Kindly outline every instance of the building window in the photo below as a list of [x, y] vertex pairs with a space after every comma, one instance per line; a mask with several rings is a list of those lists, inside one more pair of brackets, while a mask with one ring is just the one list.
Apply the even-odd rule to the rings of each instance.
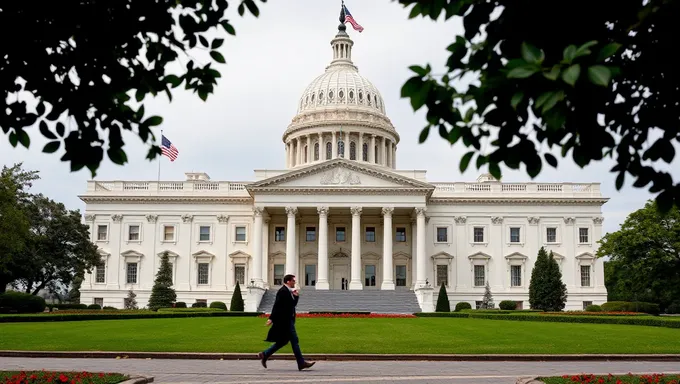
[[166, 225], [164, 226], [163, 239], [165, 241], [174, 241], [175, 239], [175, 227], [171, 225]]
[[396, 241], [399, 242], [406, 242], [406, 231], [405, 227], [397, 227], [396, 230]]
[[588, 243], [589, 241], [589, 233], [588, 228], [579, 228], [579, 243]]
[[437, 227], [437, 242], [440, 243], [445, 243], [448, 241], [448, 237], [447, 228], [445, 227]]
[[511, 286], [516, 287], [520, 287], [522, 284], [522, 271], [521, 266], [517, 265], [513, 265], [512, 267], [511, 265]]
[[366, 227], [365, 232], [365, 242], [375, 242], [376, 240], [376, 231], [375, 227]]
[[316, 280], [316, 265], [305, 265], [305, 286], [315, 286]]
[[345, 146], [344, 141], [340, 140], [337, 145], [338, 149], [338, 157], [344, 157]]
[[275, 264], [274, 267], [274, 274], [273, 285], [275, 286], [279, 286], [283, 285], [283, 280], [285, 269], [285, 265], [283, 264]]
[[593, 305], [593, 302], [591, 301], [583, 301], [583, 307], [582, 307], [584, 311], [585, 311], [587, 307]]
[[307, 163], [308, 161], [308, 147], [306, 144], [304, 147], [304, 161], [302, 162]]
[[366, 143], [364, 143], [362, 147], [362, 160], [367, 162], [368, 160], [368, 144]]
[[102, 284], [106, 282], [106, 266], [105, 262], [101, 261], [96, 265], [95, 274], [95, 283]]
[[345, 242], [346, 240], [346, 236], [345, 227], [336, 227], [336, 242]]
[[314, 161], [318, 161], [319, 159], [320, 153], [320, 149], [319, 144], [318, 142], [314, 144]]
[[365, 286], [367, 287], [372, 286], [372, 287], [376, 286], [376, 266], [374, 265], [366, 265], [365, 268]]
[[209, 264], [207, 263], [199, 263], [197, 273], [198, 271], [197, 283], [200, 285], [205, 285], [209, 284]]
[[481, 309], [483, 302], [481, 301], [475, 301], [475, 309]]
[[126, 283], [129, 284], [137, 284], [138, 265], [137, 263], [127, 263]]
[[378, 164], [378, 147], [377, 144], [374, 148], [374, 163]]
[[284, 242], [286, 239], [285, 231], [285, 227], [275, 227], [275, 242]]
[[556, 243], [557, 241], [557, 228], [553, 227], [550, 227], [546, 228], [546, 242], [549, 243]]
[[108, 226], [106, 225], [99, 225], [97, 231], [97, 240], [100, 241], [107, 241], [108, 236]]
[[350, 160], [356, 160], [356, 146], [355, 142], [350, 142]]
[[211, 237], [210, 228], [211, 230], [210, 226], [200, 226], [199, 231], [199, 241], [210, 241], [210, 235]]
[[138, 225], [130, 225], [128, 228], [128, 240], [131, 241], [139, 241], [140, 239], [140, 226]]
[[326, 145], [326, 160], [330, 160], [332, 157], [332, 144], [331, 142], [327, 142]]
[[245, 242], [246, 240], [246, 227], [244, 226], [239, 226], [235, 227], [235, 240], [238, 242]]
[[396, 269], [395, 273], [396, 279], [396, 286], [401, 287], [405, 287], [406, 285], [406, 276], [407, 272], [406, 265], [396, 265]]
[[234, 272], [235, 274], [234, 279], [235, 277], [235, 282], [239, 283], [242, 287], [245, 283], [245, 265], [235, 265]]
[[312, 242], [316, 241], [316, 228], [314, 227], [306, 227], [306, 241], [308, 242]]
[[94, 304], [100, 306], [100, 308], [103, 308], [104, 304], [104, 299], [102, 298], [94, 298], [93, 301]]
[[482, 227], [474, 227], [473, 230], [473, 242], [476, 243], [483, 243], [484, 241], [484, 228]]
[[510, 242], [513, 243], [520, 243], [520, 228], [518, 227], [511, 227], [510, 230]]
[[443, 283], [447, 288], [448, 286], [448, 266], [446, 265], [437, 265], [436, 268], [436, 281], [437, 287], [440, 287]]
[[580, 267], [581, 277], [581, 286], [584, 287], [590, 287], [590, 273], [591, 269], [589, 265], [585, 265]]
[[486, 282], [485, 277], [485, 266], [481, 265], [475, 265], [474, 268], [474, 286], [479, 287], [484, 287]]

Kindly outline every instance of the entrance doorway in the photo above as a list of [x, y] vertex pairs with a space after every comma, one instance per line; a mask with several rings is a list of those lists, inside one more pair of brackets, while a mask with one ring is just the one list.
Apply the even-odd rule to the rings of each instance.
[[333, 265], [333, 289], [340, 290], [347, 290], [349, 286], [349, 282], [348, 278], [349, 272], [349, 265]]
[[365, 278], [364, 287], [368, 288], [372, 287], [376, 287], [376, 266], [374, 265], [365, 265]]

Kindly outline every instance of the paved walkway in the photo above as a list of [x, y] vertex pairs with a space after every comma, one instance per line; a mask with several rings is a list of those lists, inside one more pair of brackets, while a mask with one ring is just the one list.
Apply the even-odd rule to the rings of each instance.
[[52, 358], [10, 358], [0, 357], [0, 370], [34, 369], [119, 372], [155, 376], [155, 383], [182, 383], [186, 384], [205, 383], [223, 384], [230, 383], [250, 384], [271, 383], [320, 383], [333, 384], [378, 383], [382, 384], [391, 383], [403, 384], [408, 383], [445, 383], [514, 384], [518, 377], [542, 375], [557, 375], [575, 373], [629, 373], [675, 372], [680, 371], [679, 362], [460, 362], [377, 361], [355, 362], [320, 361], [311, 370], [299, 372], [294, 361], [270, 360], [266, 371], [257, 360], [232, 361], [220, 360], [86, 359]]

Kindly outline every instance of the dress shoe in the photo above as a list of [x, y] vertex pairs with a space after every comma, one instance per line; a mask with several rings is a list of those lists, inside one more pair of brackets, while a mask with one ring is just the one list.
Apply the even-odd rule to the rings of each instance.
[[310, 368], [316, 363], [314, 362], [306, 362], [301, 366], [299, 366], [299, 369], [300, 371], [304, 369]]
[[263, 352], [259, 352], [257, 355], [257, 356], [260, 360], [263, 367], [266, 368], [267, 368], [266, 361], [267, 360]]

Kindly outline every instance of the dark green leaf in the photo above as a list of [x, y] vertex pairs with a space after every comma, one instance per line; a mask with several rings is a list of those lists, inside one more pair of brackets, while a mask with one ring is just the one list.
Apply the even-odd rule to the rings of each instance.
[[576, 55], [576, 51], [577, 49], [575, 45], [570, 45], [564, 49], [563, 54], [563, 59], [565, 63], [571, 64]]
[[667, 189], [659, 194], [656, 198], [656, 202], [658, 209], [661, 213], [666, 213], [670, 211], [673, 206], [673, 195], [671, 189]]
[[119, 165], [123, 165], [128, 161], [127, 158], [126, 154], [123, 150], [122, 148], [110, 148], [107, 152], [108, 156], [112, 162]]
[[535, 102], [535, 108], [541, 108], [544, 104], [555, 92], [550, 91], [546, 92], [545, 92], [538, 96], [538, 97]]
[[555, 168], [557, 168], [558, 163], [556, 157], [549, 153], [546, 153], [545, 152], [544, 157], [547, 163], [551, 166]]
[[548, 111], [554, 107], [557, 103], [563, 100], [565, 95], [563, 90], [559, 90], [561, 91], [554, 92], [545, 102], [542, 107], [542, 114], [546, 113]]
[[56, 126], [56, 130], [57, 134], [61, 137], [64, 137], [65, 131], [65, 127], [63, 123], [59, 122], [57, 122]]
[[228, 21], [229, 20], [223, 20], [221, 23], [221, 25], [226, 32], [231, 35], [235, 36], [236, 34], [236, 32], [234, 28]]
[[225, 59], [221, 53], [217, 51], [213, 50], [211, 51], [210, 52], [210, 56], [216, 61], [223, 64], [226, 62]]
[[428, 95], [433, 84], [429, 81], [428, 82], [424, 82], [422, 87], [416, 92], [410, 95], [411, 103], [413, 110], [416, 111], [420, 109], [424, 105], [427, 100]]
[[52, 153], [56, 152], [59, 148], [60, 146], [60, 142], [58, 141], [51, 141], [46, 144], [43, 149], [42, 152], [47, 153]]
[[559, 65], [556, 65], [551, 68], [551, 70], [547, 72], [543, 72], [544, 77], [545, 77], [550, 80], [555, 81], [559, 77], [560, 71], [561, 70]]
[[609, 43], [599, 50], [596, 61], [601, 62], [605, 60], [616, 53], [622, 45], [618, 43]]
[[489, 162], [489, 172], [492, 176], [498, 180], [500, 180], [502, 175], [501, 176], [501, 171], [498, 163], [494, 162]]
[[163, 121], [163, 118], [160, 116], [152, 116], [145, 120], [143, 124], [143, 125], [148, 126], [148, 127], [160, 125]]
[[430, 126], [426, 126], [421, 132], [419, 136], [419, 143], [424, 143], [427, 139], [429, 135], [430, 130]]
[[449, 133], [444, 124], [440, 124], [439, 127], [439, 133], [442, 138], [447, 139], [448, 139], [448, 137]]
[[539, 71], [539, 67], [529, 65], [525, 65], [525, 66], [516, 67], [509, 72], [507, 76], [509, 78], [527, 78], [531, 76]]
[[466, 112], [464, 119], [464, 122], [469, 122], [471, 121], [473, 117], [475, 112], [475, 108], [474, 107], [470, 107]]
[[146, 93], [145, 91], [141, 89], [137, 89], [136, 94], [135, 92], [135, 97], [137, 102], [141, 102], [144, 98]]
[[208, 41], [204, 36], [200, 35], [198, 35], [199, 42], [206, 48], [210, 46], [209, 42]]
[[588, 49], [591, 47], [597, 44], [599, 42], [595, 41], [591, 41], [584, 44], [579, 47], [578, 48], [575, 53], [574, 58], [577, 58], [583, 56], [590, 55], [592, 52]]
[[246, 6], [252, 14], [256, 17], [260, 16], [259, 15], [259, 10], [254, 1], [252, 0], [244, 0]]
[[572, 86], [574, 86], [580, 75], [580, 73], [581, 69], [579, 64], [573, 64], [565, 70], [562, 74], [562, 80], [566, 83]]
[[516, 110], [518, 105], [522, 101], [524, 97], [524, 93], [522, 91], [518, 91], [518, 92], [514, 94], [511, 100], [511, 104], [512, 108]]
[[409, 69], [417, 74], [422, 77], [427, 75], [429, 71], [427, 71], [429, 70], [420, 66], [414, 65], [412, 66], [410, 66]]
[[45, 106], [44, 102], [40, 101], [42, 102], [39, 102], [36, 108], [37, 113], [40, 117], [41, 116], [44, 114], [46, 109]]
[[414, 94], [418, 93], [421, 88], [422, 88], [424, 84], [423, 80], [419, 77], [412, 77], [404, 83], [401, 89], [401, 97], [403, 98], [412, 96]]
[[182, 79], [177, 76], [173, 74], [171, 74], [166, 76], [165, 75], [164, 82], [167, 83], [172, 84], [173, 88], [178, 86], [182, 83]]
[[483, 165], [487, 164], [489, 160], [488, 157], [489, 156], [484, 156], [480, 154], [480, 156], [479, 154], [476, 161], [476, 165], [477, 169], [480, 169]]
[[593, 84], [602, 86], [607, 87], [611, 79], [611, 74], [610, 70], [606, 66], [600, 65], [596, 65], [588, 68], [588, 78]]
[[449, 143], [453, 145], [454, 144], [458, 141], [461, 135], [461, 128], [457, 126], [454, 125], [452, 129], [450, 130], [448, 138]]
[[45, 121], [43, 119], [39, 124], [39, 128], [42, 135], [49, 139], [56, 140], [57, 138], [55, 134], [50, 131]]
[[18, 143], [18, 137], [15, 131], [14, 131], [9, 134], [9, 138], [10, 144], [14, 147], [16, 147]]
[[616, 189], [619, 190], [621, 189], [624, 183], [625, 179], [625, 172], [620, 172], [616, 178], [615, 183]]
[[536, 47], [525, 41], [521, 46], [521, 53], [523, 58], [527, 63], [540, 65], [544, 61], [545, 57], [544, 52]]
[[217, 38], [213, 40], [211, 44], [211, 49], [216, 49], [222, 46], [224, 42], [224, 39], [220, 38]]
[[25, 130], [19, 130], [17, 133], [19, 143], [21, 143], [24, 147], [28, 149], [30, 145], [30, 138], [28, 134]]
[[464, 173], [468, 167], [470, 162], [472, 158], [475, 153], [475, 151], [469, 151], [462, 157], [459, 168], [461, 173]]

